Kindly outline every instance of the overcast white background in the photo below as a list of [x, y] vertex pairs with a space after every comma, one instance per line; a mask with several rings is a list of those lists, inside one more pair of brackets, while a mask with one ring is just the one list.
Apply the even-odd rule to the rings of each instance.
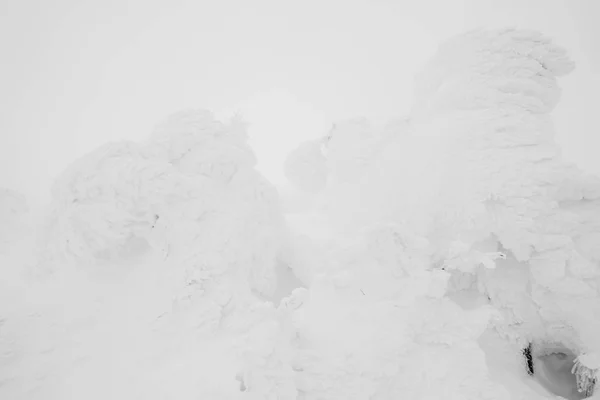
[[36, 197], [45, 193], [50, 180], [76, 157], [110, 140], [144, 138], [159, 119], [185, 107], [207, 107], [222, 114], [240, 108], [252, 124], [252, 141], [260, 159], [260, 167], [275, 184], [283, 181], [281, 166], [287, 152], [302, 140], [322, 134], [335, 119], [363, 115], [379, 120], [407, 113], [411, 100], [412, 77], [441, 41], [472, 27], [498, 27], [510, 25], [541, 30], [569, 50], [578, 67], [574, 73], [560, 81], [565, 96], [555, 114], [559, 143], [564, 146], [565, 156], [591, 171], [600, 173], [600, 117], [600, 44], [600, 26], [593, 26], [600, 18], [599, 0], [551, 0], [327, 1], [153, 1], [4, 0], [0, 2], [0, 105], [3, 113], [0, 122], [0, 183]]

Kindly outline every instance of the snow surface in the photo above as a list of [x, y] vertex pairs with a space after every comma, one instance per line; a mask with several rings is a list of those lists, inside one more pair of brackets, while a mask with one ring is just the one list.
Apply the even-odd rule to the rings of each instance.
[[[470, 32], [448, 41], [417, 78], [414, 108], [409, 116], [379, 127], [362, 118], [337, 123], [325, 139], [304, 143], [290, 155], [284, 169], [295, 188], [275, 188], [255, 170], [256, 160], [246, 138], [244, 123], [236, 118], [222, 123], [206, 110], [182, 110], [159, 124], [146, 141], [110, 143], [75, 161], [54, 183], [53, 200], [40, 218], [28, 210], [25, 199], [10, 190], [0, 192], [2, 227], [0, 293], [0, 399], [345, 399], [442, 399], [479, 400], [581, 398], [569, 369], [577, 355], [583, 371], [594, 372], [600, 349], [600, 253], [596, 244], [600, 236], [600, 181], [564, 163], [554, 142], [550, 113], [561, 97], [556, 78], [574, 69], [564, 50], [537, 32], [510, 30]], [[535, 350], [535, 377], [527, 375], [521, 349], [531, 342]]]

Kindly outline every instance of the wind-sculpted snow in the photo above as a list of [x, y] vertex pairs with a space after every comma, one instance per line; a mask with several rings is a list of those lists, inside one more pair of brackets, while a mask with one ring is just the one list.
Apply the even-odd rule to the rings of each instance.
[[[253, 398], [296, 399], [296, 391], [289, 359], [289, 340], [273, 305], [259, 300], [254, 294], [270, 297], [276, 285], [275, 267], [285, 234], [275, 189], [254, 169], [254, 159], [239, 124], [226, 125], [211, 121], [206, 112], [184, 112], [171, 117], [144, 143], [111, 143], [81, 158], [58, 179], [53, 189], [54, 200], [46, 231], [42, 261], [53, 266], [53, 278], [37, 283], [31, 300], [18, 295], [1, 312], [0, 351], [15, 354], [2, 369], [2, 396], [15, 399], [27, 392], [27, 398], [170, 398]], [[11, 280], [6, 288], [20, 287]], [[137, 240], [137, 255], [131, 258]], [[19, 290], [3, 291], [7, 296]], [[66, 268], [67, 261], [76, 268]]]
[[199, 259], [217, 254], [219, 260], [206, 267], [214, 273], [220, 270], [245, 272], [255, 289], [267, 293], [271, 290], [269, 282], [282, 226], [275, 189], [254, 169], [255, 158], [235, 124], [227, 125], [215, 120], [207, 111], [177, 113], [158, 126], [147, 143], [120, 142], [108, 144], [81, 158], [62, 174], [53, 187], [53, 214], [50, 223], [49, 248], [56, 253], [72, 257], [76, 261], [90, 261], [120, 257], [120, 252], [133, 237], [141, 238], [163, 251], [163, 256], [180, 260]]
[[177, 297], [182, 304], [191, 302], [196, 309], [194, 321], [209, 330], [214, 329], [227, 311], [249, 300], [251, 289], [269, 295], [274, 289], [274, 268], [281, 241], [283, 227], [274, 188], [253, 169], [254, 159], [242, 136], [233, 130], [230, 137], [226, 126], [211, 119], [207, 112], [177, 113], [158, 127], [149, 142], [140, 144], [130, 143], [110, 144], [83, 158], [59, 179], [54, 189], [56, 207], [50, 243], [61, 252], [73, 256], [75, 261], [91, 261], [102, 257], [112, 259], [122, 255], [106, 253], [122, 249], [132, 237], [141, 237], [162, 252], [159, 257], [166, 258], [181, 277], [181, 288]]
[[560, 92], [556, 84], [556, 77], [568, 74], [575, 68], [564, 49], [554, 44], [551, 39], [538, 32], [518, 29], [506, 29], [504, 30], [475, 30], [447, 41], [439, 47], [435, 56], [424, 70], [417, 77], [413, 116], [433, 115], [460, 110], [470, 110], [502, 107], [509, 111], [526, 111], [534, 113], [549, 113], [559, 101]]
[[[0, 351], [14, 350], [0, 370], [0, 393], [6, 398], [65, 398], [69, 396], [102, 398], [313, 399], [508, 399], [512, 397], [489, 372], [490, 361], [480, 346], [482, 334], [497, 331], [513, 345], [559, 343], [576, 354], [577, 382], [592, 386], [600, 352], [599, 296], [600, 182], [563, 163], [554, 141], [550, 113], [561, 97], [556, 78], [574, 69], [564, 50], [537, 32], [518, 30], [473, 31], [448, 41], [417, 78], [414, 108], [409, 117], [378, 128], [362, 118], [337, 123], [325, 138], [302, 144], [287, 160], [284, 172], [295, 186], [315, 197], [316, 210], [283, 218], [276, 189], [255, 170], [256, 159], [247, 143], [243, 122], [221, 123], [205, 110], [177, 112], [158, 125], [146, 141], [110, 143], [80, 158], [57, 179], [43, 241], [42, 261], [55, 273], [49, 283], [38, 282], [30, 299], [12, 282], [4, 282], [0, 326]], [[278, 264], [289, 266], [303, 285], [277, 305], [264, 300], [276, 292]], [[470, 308], [459, 306], [456, 294], [477, 287], [483, 301]], [[7, 305], [11, 297], [27, 313], [20, 316]]]
[[203, 110], [198, 111], [190, 110], [174, 114], [157, 126], [150, 136], [151, 142], [159, 148], [169, 163], [177, 167], [179, 171], [192, 175], [202, 175], [226, 182], [234, 176], [238, 170], [253, 169], [256, 164], [256, 159], [254, 153], [247, 143], [246, 128], [244, 123], [236, 116], [227, 126], [215, 120], [210, 112]]
[[[591, 233], [588, 211], [598, 184], [581, 178], [581, 172], [562, 162], [559, 150], [553, 141], [553, 129], [549, 114], [561, 96], [555, 78], [573, 70], [573, 65], [562, 50], [540, 35], [530, 32], [507, 30], [491, 34], [474, 32], [441, 48], [440, 54], [422, 76], [425, 81], [433, 76], [442, 76], [440, 87], [424, 89], [414, 107], [415, 132], [437, 138], [445, 151], [437, 153], [439, 165], [443, 170], [437, 195], [440, 199], [435, 210], [431, 230], [449, 237], [460, 237], [469, 246], [492, 237], [518, 261], [523, 262], [529, 267], [531, 284], [529, 291], [543, 320], [542, 330], [529, 332], [535, 338], [574, 343], [573, 350], [580, 353], [600, 350], [597, 317], [600, 306], [596, 278], [600, 270], [594, 258], [586, 258], [575, 242]], [[445, 64], [452, 51], [464, 55], [465, 48], [474, 53], [471, 59], [465, 56]], [[567, 197], [568, 187], [574, 185], [588, 195]], [[535, 322], [528, 318], [522, 324], [533, 328]], [[530, 305], [525, 302], [514, 306], [529, 309]], [[494, 280], [487, 280], [486, 286], [494, 286]], [[566, 207], [567, 199], [576, 204]]]
[[548, 114], [558, 102], [560, 91], [556, 83], [556, 77], [572, 71], [573, 65], [563, 51], [538, 33], [516, 30], [492, 31], [476, 31], [457, 38], [440, 47], [438, 54], [418, 77], [415, 103], [412, 115], [413, 131], [415, 135], [429, 138], [434, 145], [435, 163], [428, 166], [438, 179], [433, 183], [437, 186], [433, 194], [438, 200], [430, 202], [435, 206], [434, 212], [435, 230], [448, 228], [469, 237], [471, 233], [481, 240], [485, 230], [491, 229], [505, 246], [520, 260], [528, 259], [534, 249], [532, 234], [541, 227], [534, 217], [555, 216], [556, 201], [552, 197], [553, 186], [566, 174], [559, 156], [559, 150], [553, 142], [553, 128]]
[[[588, 250], [599, 230], [589, 215], [600, 210], [594, 201], [599, 185], [592, 180], [583, 178], [581, 172], [561, 161], [559, 148], [553, 142], [553, 127], [549, 113], [561, 97], [555, 78], [571, 71], [574, 67], [563, 50], [538, 33], [516, 30], [495, 32], [473, 32], [447, 43], [418, 78], [415, 104], [411, 120], [414, 134], [434, 144], [426, 176], [435, 178], [428, 181], [437, 187], [426, 194], [423, 208], [410, 211], [428, 213], [428, 236], [436, 245], [435, 253], [442, 259], [447, 258], [450, 242], [459, 238], [464, 248], [476, 250], [481, 242], [495, 243], [509, 253], [508, 263], [521, 262], [529, 271], [529, 284], [511, 299], [495, 295], [489, 296], [498, 307], [510, 307], [517, 316], [511, 323], [517, 331], [508, 335], [535, 340], [562, 341], [578, 353], [600, 350], [597, 317], [600, 306], [597, 287], [598, 264]], [[504, 262], [500, 261], [498, 270], [481, 273], [483, 288], [493, 293], [506, 292], [508, 285], [519, 285], [516, 281], [498, 278]], [[531, 316], [533, 307], [541, 317], [541, 323]], [[458, 269], [469, 270], [465, 263]]]
[[560, 148], [553, 142], [554, 132], [550, 113], [561, 98], [557, 78], [573, 71], [574, 65], [564, 50], [543, 35], [533, 31], [508, 29], [491, 31], [477, 30], [457, 37], [440, 46], [438, 53], [417, 77], [414, 107], [406, 123], [389, 127], [382, 136], [366, 122], [357, 120], [332, 134], [329, 142], [347, 142], [337, 157], [334, 149], [327, 152], [329, 182], [323, 193], [330, 207], [323, 209], [344, 231], [383, 221], [397, 223], [404, 230], [427, 239], [430, 262], [426, 268], [445, 268], [453, 274], [453, 285], [471, 285], [459, 275], [473, 274], [478, 287], [504, 316], [495, 323], [496, 329], [515, 342], [561, 342], [577, 354], [600, 352], [600, 327], [597, 322], [600, 309], [598, 288], [600, 268], [597, 241], [600, 237], [600, 202], [600, 183], [561, 161]]
[[[444, 170], [438, 195], [440, 199], [432, 229], [449, 237], [461, 237], [469, 246], [488, 237], [495, 238], [517, 261], [525, 263], [529, 270], [530, 286], [524, 289], [533, 299], [543, 324], [530, 317], [515, 321], [520, 328], [521, 338], [526, 332], [534, 340], [562, 341], [578, 353], [600, 350], [597, 317], [600, 307], [596, 277], [600, 271], [596, 260], [585, 256], [586, 250], [581, 244], [598, 233], [586, 210], [599, 207], [591, 204], [598, 187], [594, 181], [582, 179], [581, 172], [561, 162], [559, 149], [553, 142], [553, 128], [548, 114], [556, 104], [560, 96], [555, 77], [570, 72], [573, 68], [564, 51], [536, 33], [517, 31], [501, 31], [493, 39], [487, 34], [473, 33], [465, 37], [464, 49], [476, 50], [477, 56], [465, 64], [465, 57], [460, 58], [461, 69], [470, 64], [474, 71], [467, 76], [456, 72], [452, 63], [448, 67], [443, 63], [451, 49], [457, 49], [458, 43], [442, 49], [440, 58], [434, 59], [430, 73], [445, 77], [438, 89], [428, 91], [427, 101], [417, 101], [414, 115], [428, 120], [414, 128], [443, 142], [444, 151], [439, 153]], [[513, 297], [512, 306], [519, 315], [531, 315], [531, 304], [526, 300], [516, 304]], [[486, 271], [484, 285], [489, 291], [493, 287], [503, 287], [495, 279], [495, 271]], [[495, 295], [490, 297], [501, 307], [509, 304]], [[452, 85], [468, 88], [464, 93]], [[505, 286], [511, 282], [503, 280]]]

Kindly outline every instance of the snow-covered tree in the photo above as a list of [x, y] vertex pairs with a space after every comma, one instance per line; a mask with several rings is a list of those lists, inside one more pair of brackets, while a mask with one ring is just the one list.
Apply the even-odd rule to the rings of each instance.
[[[209, 111], [191, 110], [174, 114], [158, 125], [148, 139], [143, 143], [123, 142], [107, 144], [77, 160], [58, 178], [53, 187], [53, 201], [45, 232], [46, 257], [58, 266], [70, 260], [79, 269], [94, 264], [90, 270], [109, 266], [106, 262], [127, 266], [124, 253], [133, 239], [146, 242], [148, 268], [164, 278], [154, 297], [173, 299], [152, 326], [157, 330], [178, 337], [183, 333], [193, 335], [192, 342], [215, 339], [217, 333], [234, 337], [240, 343], [234, 359], [242, 365], [248, 394], [258, 398], [295, 399], [295, 389], [292, 376], [282, 378], [278, 374], [290, 368], [285, 356], [286, 343], [272, 304], [261, 301], [256, 295], [268, 297], [275, 291], [276, 279], [275, 269], [286, 235], [276, 189], [255, 169], [256, 159], [247, 142], [244, 124], [236, 118], [229, 123], [218, 122]], [[236, 385], [233, 370], [229, 384]], [[207, 377], [197, 376], [199, 383]], [[205, 390], [213, 386], [204, 383]]]
[[248, 280], [252, 289], [266, 294], [273, 290], [273, 268], [279, 248], [283, 221], [278, 204], [277, 191], [254, 169], [255, 158], [238, 123], [227, 125], [214, 119], [209, 112], [201, 110], [176, 113], [158, 126], [146, 143], [121, 142], [108, 144], [79, 159], [58, 178], [53, 188], [53, 213], [49, 226], [48, 245], [55, 253], [72, 256], [77, 261], [107, 258], [113, 259], [131, 237], [140, 237], [163, 250], [172, 260], [193, 265], [187, 273], [205, 276], [188, 279], [198, 281], [212, 279], [227, 271]]
[[[573, 71], [574, 65], [564, 50], [537, 32], [509, 29], [497, 31], [474, 31], [447, 42], [417, 80], [417, 93], [412, 118], [416, 133], [436, 144], [434, 165], [437, 187], [430, 194], [439, 201], [430, 200], [424, 212], [432, 213], [429, 230], [438, 236], [436, 252], [444, 259], [447, 255], [451, 238], [461, 238], [467, 248], [474, 249], [482, 242], [493, 240], [509, 253], [510, 260], [498, 262], [499, 269], [482, 272], [483, 285], [497, 305], [510, 308], [516, 313], [513, 322], [518, 329], [517, 337], [562, 342], [577, 353], [599, 350], [597, 316], [600, 306], [596, 278], [600, 272], [599, 265], [585, 245], [594, 241], [597, 229], [589, 218], [594, 209], [600, 211], [596, 203], [598, 184], [561, 160], [559, 150], [553, 139], [554, 134], [550, 113], [561, 97], [556, 78]], [[526, 269], [527, 286], [517, 289], [518, 280], [508, 279], [509, 264]], [[513, 288], [522, 293], [509, 298]]]
[[[599, 187], [597, 180], [585, 177], [575, 168], [563, 162], [556, 144], [550, 113], [561, 97], [556, 78], [572, 72], [574, 65], [564, 50], [538, 32], [515, 29], [477, 30], [457, 37], [442, 45], [434, 58], [417, 77], [415, 103], [403, 134], [385, 136], [385, 146], [366, 146], [365, 138], [378, 136], [366, 124], [354, 124], [353, 135], [346, 136], [347, 144], [327, 151], [330, 185], [338, 174], [345, 185], [327, 193], [333, 206], [328, 211], [339, 216], [333, 220], [353, 229], [384, 221], [395, 223], [404, 230], [427, 239], [429, 259], [423, 269], [443, 267], [453, 275], [453, 285], [477, 284], [504, 317], [494, 321], [495, 328], [515, 342], [561, 343], [576, 354], [597, 354], [600, 349], [597, 319], [600, 308], [597, 277], [600, 271], [595, 243], [599, 236], [597, 223]], [[577, 374], [581, 381], [590, 384], [596, 365], [583, 365], [591, 356], [581, 358]], [[365, 284], [374, 279], [381, 285], [391, 279], [363, 278], [355, 281]], [[347, 259], [340, 269], [353, 269]], [[369, 262], [361, 258], [354, 264], [363, 265]], [[342, 254], [354, 254], [346, 249]], [[471, 275], [467, 280], [458, 277]]]
[[[255, 170], [256, 160], [246, 140], [243, 122], [220, 123], [207, 110], [183, 111], [166, 118], [143, 143], [110, 143], [79, 159], [59, 177], [53, 188], [53, 202], [45, 238], [49, 257], [59, 262], [73, 260], [80, 269], [88, 262], [122, 262], [134, 241], [145, 242], [147, 248], [163, 251], [150, 262], [169, 272], [156, 296], [168, 298], [163, 315], [151, 323], [159, 332], [173, 332], [172, 340], [187, 351], [197, 347], [207, 351], [213, 342], [230, 364], [218, 369], [227, 388], [222, 391], [212, 382], [203, 386], [201, 373], [194, 384], [199, 396], [260, 399], [387, 399], [391, 398], [508, 399], [510, 394], [490, 378], [479, 338], [490, 326], [514, 343], [559, 344], [578, 355], [573, 369], [580, 390], [593, 393], [600, 362], [599, 285], [600, 181], [562, 162], [554, 139], [550, 113], [561, 97], [556, 79], [574, 69], [564, 50], [537, 32], [512, 29], [468, 32], [445, 43], [417, 79], [415, 101], [409, 120], [396, 121], [381, 129], [361, 118], [337, 124], [325, 140], [305, 143], [289, 156], [286, 168], [287, 177], [304, 191], [321, 192], [328, 207], [318, 209], [332, 225], [326, 239], [286, 234], [275, 188]], [[297, 289], [276, 308], [255, 295], [269, 296], [276, 286], [275, 266], [282, 250], [307, 288]], [[461, 308], [449, 296], [475, 285], [491, 303], [471, 310]]]
[[365, 118], [354, 118], [335, 123], [327, 134], [323, 138], [303, 142], [287, 156], [285, 165], [286, 175], [289, 180], [302, 190], [314, 193], [321, 192], [327, 187], [334, 191], [338, 189], [340, 185], [355, 184], [361, 181], [366, 171], [389, 141], [405, 135], [411, 129], [406, 119], [394, 120], [380, 127], [372, 124]]

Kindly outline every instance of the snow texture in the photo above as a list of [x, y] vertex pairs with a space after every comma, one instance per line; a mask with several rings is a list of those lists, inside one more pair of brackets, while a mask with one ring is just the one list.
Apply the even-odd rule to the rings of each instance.
[[[476, 275], [470, 281], [460, 278], [463, 286], [476, 285], [504, 315], [494, 325], [504, 337], [524, 345], [531, 340], [543, 343], [561, 342], [576, 353], [600, 351], [598, 277], [599, 269], [596, 241], [598, 237], [598, 178], [585, 176], [573, 166], [565, 164], [553, 139], [554, 133], [550, 113], [561, 98], [557, 78], [573, 71], [574, 65], [564, 50], [537, 32], [514, 29], [492, 31], [477, 30], [455, 38], [442, 45], [436, 55], [417, 77], [414, 107], [405, 124], [395, 126], [395, 132], [385, 136], [385, 145], [379, 147], [372, 142], [383, 142], [384, 138], [364, 120], [356, 120], [334, 131], [329, 139], [331, 149], [327, 153], [330, 178], [324, 197], [331, 204], [324, 210], [342, 231], [382, 221], [397, 222], [402, 228], [428, 239], [431, 265]], [[453, 272], [453, 285], [457, 284], [458, 274]]]
[[[241, 399], [306, 400], [421, 399], [494, 400], [551, 398], [551, 391], [572, 395], [572, 388], [556, 382], [566, 367], [552, 358], [558, 347], [578, 356], [574, 381], [592, 390], [600, 348], [599, 297], [600, 181], [563, 162], [554, 140], [550, 113], [561, 97], [557, 79], [575, 68], [564, 50], [538, 32], [508, 29], [470, 32], [447, 41], [417, 77], [415, 100], [410, 116], [379, 127], [362, 118], [338, 122], [325, 138], [301, 144], [286, 160], [285, 173], [296, 188], [311, 195], [313, 208], [285, 216], [276, 189], [255, 170], [256, 161], [240, 118], [222, 123], [206, 110], [186, 110], [168, 117], [142, 142], [111, 142], [75, 161], [53, 184], [53, 199], [36, 242], [40, 248], [21, 260], [1, 253], [4, 268], [0, 282], [0, 397], [14, 399]], [[26, 213], [23, 197], [2, 191], [3, 220], [17, 225], [16, 216]], [[535, 370], [545, 371], [538, 385], [527, 376], [520, 351], [533, 342]], [[298, 287], [279, 301], [285, 281], [292, 276]]]
[[[133, 348], [113, 346], [126, 360], [112, 360], [127, 365], [154, 361], [143, 361], [152, 356], [160, 356], [160, 347], [187, 343], [194, 357], [203, 357], [205, 366], [187, 355], [177, 361], [177, 349], [166, 353], [165, 369], [171, 363], [189, 363], [185, 368], [199, 368], [198, 378], [188, 375], [187, 393], [176, 398], [234, 398], [216, 390], [223, 383], [217, 374], [228, 373], [227, 386], [240, 396], [234, 377], [239, 370], [252, 371], [252, 379], [247, 378], [248, 392], [260, 398], [291, 398], [291, 378], [280, 385], [270, 370], [280, 370], [276, 343], [278, 328], [273, 305], [260, 300], [256, 295], [271, 296], [276, 288], [276, 267], [286, 231], [275, 188], [254, 169], [255, 157], [246, 142], [243, 123], [235, 120], [228, 124], [216, 121], [209, 112], [192, 110], [174, 114], [158, 126], [147, 141], [110, 143], [77, 160], [57, 180], [53, 188], [53, 200], [40, 243], [44, 243], [39, 262], [33, 269], [44, 272], [40, 285], [54, 285], [57, 290], [79, 299], [81, 310], [64, 309], [72, 318], [79, 314], [86, 321], [82, 341], [88, 345], [96, 343], [102, 348], [99, 335], [105, 325], [119, 343], [134, 345], [126, 335], [139, 335]], [[99, 398], [130, 398], [139, 394], [114, 394], [109, 391], [121, 387], [139, 390], [132, 381], [125, 384], [125, 370], [116, 370], [108, 387], [98, 392]], [[62, 372], [83, 386], [96, 374], [89, 368], [102, 368], [103, 356], [86, 354], [86, 367], [77, 372]], [[75, 335], [74, 329], [47, 310], [37, 329], [47, 333], [62, 329]], [[45, 376], [40, 394], [44, 398], [68, 398], [62, 391], [66, 389]], [[61, 362], [74, 344], [61, 345], [48, 339], [48, 351], [54, 352], [53, 363]], [[158, 390], [164, 378], [180, 372], [152, 368], [135, 379], [156, 375]], [[235, 362], [222, 371], [209, 367], [222, 351]], [[119, 307], [131, 307], [146, 316], [126, 321], [121, 321]], [[245, 344], [233, 352], [226, 334]], [[149, 390], [143, 398], [162, 398], [159, 390], [153, 394]], [[30, 330], [35, 329], [35, 322], [27, 318], [22, 322]], [[163, 396], [171, 399], [173, 388], [166, 387]], [[87, 293], [74, 292], [74, 285], [81, 285]], [[93, 279], [109, 282], [99, 289]], [[204, 380], [215, 373], [214, 386]], [[191, 350], [198, 347], [212, 348], [209, 352]], [[17, 381], [5, 391], [16, 390]], [[249, 337], [244, 342], [239, 336], [243, 333]], [[164, 383], [178, 384], [171, 379]], [[55, 366], [55, 374], [62, 368]]]
[[197, 279], [211, 279], [220, 273], [231, 272], [247, 279], [253, 289], [266, 293], [272, 291], [273, 268], [283, 227], [276, 191], [254, 168], [255, 158], [245, 141], [243, 131], [235, 122], [228, 126], [214, 119], [210, 113], [202, 110], [177, 113], [159, 125], [146, 143], [119, 142], [107, 144], [77, 161], [59, 177], [53, 188], [53, 212], [49, 226], [48, 245], [50, 254], [80, 261], [115, 260], [134, 238], [143, 239], [152, 247], [163, 252], [164, 257], [193, 265], [191, 269], [208, 276]]

